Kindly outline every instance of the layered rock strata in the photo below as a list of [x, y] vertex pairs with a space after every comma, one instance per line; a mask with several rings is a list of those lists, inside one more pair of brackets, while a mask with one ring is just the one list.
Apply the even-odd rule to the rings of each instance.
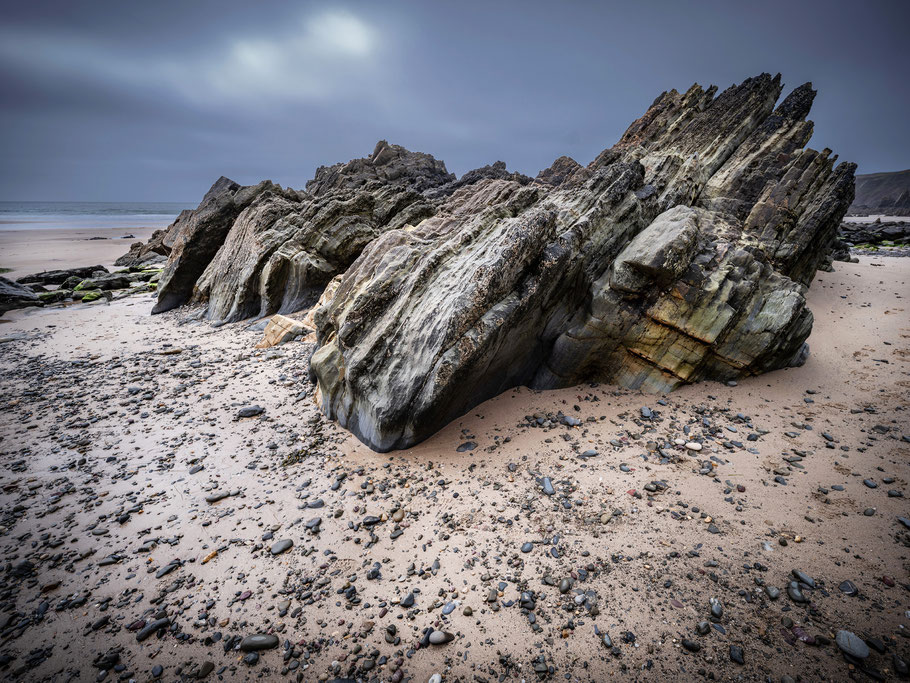
[[[703, 379], [728, 380], [802, 363], [813, 319], [805, 304], [806, 287], [825, 260], [853, 194], [854, 165], [805, 147], [813, 130], [806, 118], [815, 94], [809, 83], [794, 90], [779, 104], [781, 78], [763, 74], [717, 94], [714, 88], [664, 92], [620, 140], [585, 167], [564, 156], [534, 178], [508, 172], [501, 161], [455, 178], [433, 157], [380, 142], [370, 157], [319, 169], [305, 191], [286, 190], [268, 181], [248, 188], [221, 178], [197, 210], [183, 214], [158, 242], [172, 244], [159, 288], [158, 313], [191, 300], [205, 305], [208, 318], [217, 323], [307, 308], [324, 296], [314, 316], [319, 347], [310, 361], [323, 410], [377, 451], [410, 447], [484, 400], [518, 384], [546, 390], [595, 379], [658, 392]], [[338, 286], [329, 298], [323, 292], [332, 279]]]
[[665, 92], [616, 144], [583, 169], [563, 160], [532, 185], [492, 178], [457, 191], [429, 218], [413, 228], [386, 232], [370, 244], [345, 274], [331, 303], [316, 314], [319, 347], [310, 368], [319, 383], [323, 410], [380, 452], [414, 445], [482, 401], [518, 384], [545, 390], [595, 379], [658, 392], [703, 379], [729, 380], [802, 363], [813, 320], [805, 301], [806, 289], [835, 236], [841, 218], [852, 200], [854, 164], [835, 165], [829, 151], [805, 150], [813, 125], [805, 120], [814, 95], [810, 85], [799, 87], [775, 108], [781, 89], [780, 79], [763, 74], [719, 94], [695, 86], [685, 93]]

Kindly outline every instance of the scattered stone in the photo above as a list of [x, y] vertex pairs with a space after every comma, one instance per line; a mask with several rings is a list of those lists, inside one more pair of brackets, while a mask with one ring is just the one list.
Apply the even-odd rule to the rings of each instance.
[[276, 648], [279, 644], [279, 640], [277, 636], [272, 634], [255, 634], [244, 637], [239, 646], [240, 650], [244, 652], [253, 652]]
[[858, 659], [865, 659], [869, 656], [870, 652], [869, 648], [863, 640], [850, 631], [844, 630], [839, 630], [836, 635], [835, 641], [840, 649], [847, 654]]

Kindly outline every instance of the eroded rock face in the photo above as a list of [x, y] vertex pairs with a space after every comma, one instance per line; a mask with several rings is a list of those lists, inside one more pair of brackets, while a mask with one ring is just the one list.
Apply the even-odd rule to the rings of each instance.
[[280, 197], [271, 192], [262, 195], [237, 217], [223, 244], [196, 284], [194, 300], [207, 303], [207, 317], [215, 321], [233, 321], [257, 315], [298, 311], [313, 306], [332, 277], [346, 270], [366, 245], [384, 231], [419, 222], [434, 212], [434, 206], [418, 193], [401, 184], [370, 180], [354, 189], [342, 188], [315, 195], [303, 194], [296, 198]]
[[171, 227], [131, 250], [133, 260], [167, 255], [155, 313], [192, 301], [206, 305], [206, 316], [216, 324], [254, 316], [300, 311], [320, 302], [313, 315], [319, 346], [311, 361], [323, 410], [377, 451], [412, 446], [479, 403], [511, 387], [556, 388], [594, 379], [661, 392], [699, 379], [733, 379], [803, 362], [813, 318], [805, 306], [805, 288], [826, 258], [853, 193], [854, 164], [835, 165], [830, 152], [806, 149], [813, 125], [806, 119], [815, 94], [809, 83], [793, 90], [779, 105], [781, 79], [764, 74], [721, 92], [696, 85], [684, 93], [664, 92], [618, 142], [585, 167], [564, 156], [534, 178], [508, 171], [501, 161], [456, 178], [435, 158], [380, 141], [370, 156], [318, 170], [303, 192], [264, 182], [249, 188], [220, 178], [195, 211], [184, 212]]
[[[446, 172], [445, 165], [428, 154], [416, 153], [380, 140], [370, 157], [318, 169], [306, 191], [286, 190], [266, 180], [255, 187], [243, 187], [225, 178], [219, 179], [196, 210], [183, 213], [167, 230], [155, 235], [146, 245], [134, 245], [122, 261], [126, 264], [140, 262], [150, 254], [167, 253], [168, 259], [159, 287], [158, 303], [152, 312], [162, 312], [190, 301], [206, 304], [206, 317], [218, 324], [254, 316], [298, 311], [314, 305], [331, 279], [346, 270], [367, 244], [383, 232], [418, 223], [435, 212], [436, 203], [428, 193], [455, 182], [455, 176]], [[505, 165], [492, 171], [505, 174]]]
[[[258, 197], [268, 191], [280, 195], [286, 192], [270, 181], [264, 181], [255, 186], [241, 186], [223, 176], [211, 187], [196, 210], [182, 212], [176, 221], [167, 230], [168, 236], [160, 238], [162, 242], [169, 241], [172, 245], [168, 259], [158, 285], [158, 300], [152, 312], [158, 313], [172, 309], [185, 303], [191, 298], [195, 283], [220, 249], [239, 214]], [[292, 190], [288, 193], [297, 196]]]
[[662, 392], [699, 379], [731, 379], [801, 363], [813, 318], [805, 306], [805, 290], [835, 237], [840, 220], [853, 198], [853, 163], [835, 166], [829, 152], [804, 149], [813, 127], [806, 119], [814, 94], [809, 84], [795, 90], [778, 106], [780, 79], [764, 74], [715, 96], [715, 88], [663, 93], [617, 143], [584, 168], [563, 157], [531, 183], [491, 176], [457, 189], [418, 225], [385, 231], [369, 243], [345, 273], [332, 300], [315, 314], [319, 344], [310, 367], [319, 384], [323, 410], [377, 451], [412, 446], [484, 400], [518, 384], [546, 390], [595, 379]]

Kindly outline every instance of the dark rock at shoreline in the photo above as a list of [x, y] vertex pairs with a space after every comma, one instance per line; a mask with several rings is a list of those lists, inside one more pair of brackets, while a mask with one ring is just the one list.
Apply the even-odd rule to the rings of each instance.
[[876, 245], [885, 242], [891, 242], [895, 244], [910, 244], [910, 222], [896, 221], [886, 221], [867, 223], [843, 223], [840, 228], [840, 239], [851, 244], [871, 244]]
[[[862, 223], [845, 221], [841, 224], [838, 236], [832, 244], [830, 255], [831, 261], [854, 262], [859, 261], [853, 253], [862, 253], [869, 249], [871, 253], [895, 255], [907, 255], [907, 247], [910, 243], [910, 222], [889, 220], [882, 221], [879, 217], [876, 221]], [[877, 249], [884, 246], [884, 250]]]
[[31, 289], [8, 279], [4, 277], [0, 276], [0, 317], [10, 310], [43, 304], [38, 294]]
[[83, 267], [60, 270], [54, 270], [37, 273], [21, 277], [16, 280], [17, 283], [22, 284], [61, 285], [70, 278], [78, 277], [80, 281], [98, 274], [107, 274], [110, 272], [106, 268], [100, 265]]

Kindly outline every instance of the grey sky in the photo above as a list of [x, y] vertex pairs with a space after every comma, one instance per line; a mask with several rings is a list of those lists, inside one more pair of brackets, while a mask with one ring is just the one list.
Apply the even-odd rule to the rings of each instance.
[[905, 44], [910, 2], [797, 2], [531, 2], [365, 2], [101, 1], [4, 3], [0, 40], [0, 144], [0, 200], [186, 201], [194, 204], [220, 174], [248, 184], [265, 178], [302, 188], [317, 166], [366, 155], [380, 138], [437, 156], [456, 174], [501, 158], [512, 169], [533, 175], [564, 153], [585, 164], [616, 140], [662, 90], [688, 88], [693, 82], [724, 87], [764, 71], [782, 73], [788, 89], [810, 80], [819, 92], [812, 116], [817, 125], [812, 147], [830, 147], [865, 173], [910, 168], [910, 61]]

